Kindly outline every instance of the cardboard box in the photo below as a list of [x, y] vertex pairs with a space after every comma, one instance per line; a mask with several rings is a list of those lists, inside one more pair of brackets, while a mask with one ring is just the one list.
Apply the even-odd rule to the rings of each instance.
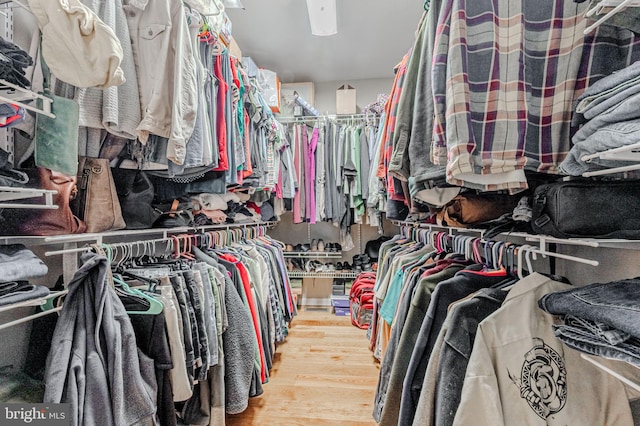
[[336, 90], [336, 114], [355, 114], [357, 109], [356, 98], [356, 89], [349, 85], [343, 85]]
[[274, 113], [280, 113], [280, 82], [277, 74], [273, 71], [265, 69], [260, 69], [259, 74], [259, 84], [262, 89], [262, 93], [264, 100]]

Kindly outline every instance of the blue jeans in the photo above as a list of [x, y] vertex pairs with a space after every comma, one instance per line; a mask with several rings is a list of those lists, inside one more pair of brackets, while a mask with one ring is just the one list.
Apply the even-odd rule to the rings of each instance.
[[576, 125], [583, 121], [589, 120], [602, 113], [640, 91], [640, 62], [636, 62], [627, 67], [622, 69], [599, 80], [589, 86], [581, 96], [577, 99], [574, 120]]
[[632, 338], [614, 345], [599, 337], [591, 332], [590, 327], [583, 327], [575, 325], [566, 325], [554, 326], [554, 332], [558, 339], [570, 347], [582, 352], [593, 355], [622, 360], [640, 367], [640, 339]]
[[575, 143], [566, 157], [559, 166], [561, 172], [573, 176], [579, 176], [588, 171], [598, 170], [606, 168], [610, 168], [626, 166], [630, 164], [628, 161], [604, 159], [597, 158], [587, 162], [581, 160], [582, 156], [615, 148], [636, 143], [640, 140], [640, 119], [612, 123], [601, 127], [596, 130], [585, 139]]
[[640, 283], [640, 279], [635, 278], [605, 283], [598, 283], [565, 291], [545, 295], [538, 301], [540, 308], [554, 315], [569, 315], [598, 323], [602, 323], [626, 333], [640, 340]]
[[640, 110], [636, 107], [640, 101], [640, 93], [636, 93], [609, 108], [591, 119], [578, 130], [572, 138], [572, 142], [575, 144], [585, 140], [602, 127], [609, 124], [631, 120], [640, 118]]

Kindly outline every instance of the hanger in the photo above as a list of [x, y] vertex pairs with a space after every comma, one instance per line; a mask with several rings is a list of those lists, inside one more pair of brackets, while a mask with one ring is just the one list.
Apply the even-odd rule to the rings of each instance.
[[532, 273], [534, 269], [531, 261], [531, 257], [533, 254], [533, 259], [536, 260], [538, 255], [533, 251], [534, 247], [530, 245], [524, 245], [517, 247], [517, 275], [519, 279], [524, 279], [522, 258], [524, 253], [528, 274]]
[[[507, 276], [507, 270], [502, 263], [502, 259], [501, 257], [503, 253], [502, 248], [504, 246], [504, 242], [492, 241], [484, 241], [484, 262], [481, 257], [479, 263], [484, 265], [482, 269], [478, 271], [471, 270], [468, 272], [478, 275], [496, 277]], [[483, 242], [479, 239], [475, 239], [479, 242], [474, 242], [474, 252], [479, 255], [480, 251], [479, 247]]]
[[142, 299], [149, 304], [149, 308], [145, 311], [127, 311], [128, 314], [138, 314], [155, 315], [159, 314], [163, 311], [164, 307], [162, 303], [158, 300], [147, 294], [137, 289], [131, 288], [128, 285], [120, 276], [114, 275], [113, 280], [116, 286], [120, 288], [130, 295]]
[[[605, 22], [613, 16], [627, 7], [632, 6], [640, 6], [640, 2], [636, 0], [623, 0], [614, 7], [614, 8], [584, 30], [584, 35], [588, 34], [594, 30]], [[601, 6], [600, 4], [591, 10], [587, 12], [587, 16], [591, 16], [596, 12], [595, 8], [600, 8], [601, 11]]]

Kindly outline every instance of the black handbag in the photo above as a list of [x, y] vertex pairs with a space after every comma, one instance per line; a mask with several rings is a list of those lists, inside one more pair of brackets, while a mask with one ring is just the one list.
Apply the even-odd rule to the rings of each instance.
[[154, 203], [154, 209], [160, 214], [152, 226], [155, 228], [191, 227], [195, 226], [194, 221], [193, 206], [191, 202], [176, 199], [171, 202]]
[[609, 238], [640, 239], [640, 181], [582, 181], [578, 180], [539, 185], [535, 190], [533, 199], [531, 228], [534, 232], [560, 238]]
[[111, 168], [121, 208], [123, 218], [126, 224], [126, 229], [144, 229], [151, 228], [160, 215], [158, 211], [154, 209], [152, 204], [154, 197], [154, 187], [151, 181], [144, 171], [118, 168]]

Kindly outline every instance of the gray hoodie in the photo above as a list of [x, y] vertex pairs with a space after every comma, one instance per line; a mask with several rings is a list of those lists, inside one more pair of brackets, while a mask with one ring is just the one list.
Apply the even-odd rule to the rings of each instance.
[[45, 377], [46, 385], [44, 403], [71, 403], [71, 425], [114, 425], [153, 424], [156, 411], [156, 387], [153, 361], [138, 351], [133, 329], [124, 307], [112, 288], [108, 284], [107, 273], [109, 267], [105, 256], [89, 253], [82, 256], [83, 264], [74, 276], [68, 287], [69, 291], [54, 332], [51, 350], [48, 356]]

